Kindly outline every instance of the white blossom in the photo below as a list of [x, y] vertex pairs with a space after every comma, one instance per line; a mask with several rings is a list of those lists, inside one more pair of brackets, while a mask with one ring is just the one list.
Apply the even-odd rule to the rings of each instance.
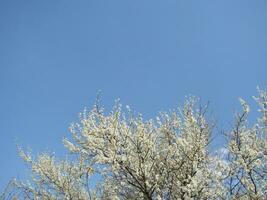
[[[205, 117], [206, 107], [198, 106], [198, 99], [191, 97], [186, 101], [184, 106], [175, 111], [160, 114], [155, 120], [144, 120], [142, 115], [134, 116], [128, 107], [128, 114], [124, 113], [122, 108], [117, 100], [113, 110], [108, 114], [104, 114], [103, 108], [96, 104], [90, 112], [85, 110], [80, 116], [79, 122], [72, 124], [70, 128], [73, 138], [63, 140], [64, 145], [68, 149], [70, 154], [68, 159], [60, 160], [53, 155], [43, 153], [36, 157], [19, 150], [20, 155], [29, 165], [32, 172], [32, 177], [29, 183], [15, 181], [16, 188], [20, 192], [15, 193], [16, 198], [27, 199], [79, 199], [83, 200], [92, 199], [113, 199], [118, 200], [127, 199], [166, 200], [170, 199], [187, 200], [204, 200], [265, 199], [267, 195], [267, 99], [266, 92], [260, 90], [259, 97], [255, 98], [260, 107], [260, 116], [255, 125], [249, 126], [247, 122], [249, 107], [244, 100], [240, 100], [243, 111], [236, 116], [233, 129], [227, 133], [228, 142], [223, 148], [214, 150], [210, 146], [213, 129], [213, 124]], [[96, 180], [95, 186], [89, 183]]]

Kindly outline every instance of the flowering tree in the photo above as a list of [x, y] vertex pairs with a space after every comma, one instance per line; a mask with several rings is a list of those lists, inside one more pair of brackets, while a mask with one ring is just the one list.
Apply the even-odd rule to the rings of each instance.
[[257, 122], [250, 128], [247, 123], [247, 118], [249, 111], [249, 107], [244, 100], [241, 99], [241, 104], [243, 107], [243, 111], [241, 114], [237, 114], [234, 127], [229, 136], [228, 151], [229, 151], [227, 161], [228, 169], [229, 173], [226, 179], [228, 192], [226, 197], [236, 199], [266, 199], [267, 195], [267, 93], [261, 90], [259, 97], [254, 97], [260, 106], [260, 110], [261, 115]]
[[[154, 120], [143, 120], [141, 115], [135, 117], [130, 110], [123, 112], [119, 103], [115, 104], [114, 108], [110, 114], [105, 115], [104, 110], [97, 103], [90, 112], [84, 111], [80, 116], [79, 122], [71, 125], [72, 140], [64, 139], [63, 142], [70, 154], [68, 159], [62, 160], [56, 159], [54, 155], [44, 153], [34, 158], [23, 150], [19, 151], [21, 156], [30, 166], [32, 173], [31, 181], [25, 183], [17, 181], [12, 182], [15, 190], [7, 195], [2, 195], [3, 199], [13, 198], [22, 199], [67, 199], [71, 200], [100, 199], [123, 199], [170, 200], [175, 199], [186, 200], [193, 199], [197, 200], [220, 199], [265, 199], [267, 195], [267, 96], [265, 91], [259, 91], [259, 97], [255, 98], [259, 104], [261, 114], [257, 122], [252, 126], [247, 125], [247, 119], [249, 108], [245, 101], [241, 100], [243, 112], [237, 115], [233, 129], [227, 134], [228, 142], [225, 148], [215, 151], [210, 149], [211, 137], [214, 124], [208, 121], [205, 116], [207, 106], [198, 106], [197, 98], [189, 98], [183, 107], [174, 112], [162, 113]], [[96, 183], [90, 185], [90, 181]]]

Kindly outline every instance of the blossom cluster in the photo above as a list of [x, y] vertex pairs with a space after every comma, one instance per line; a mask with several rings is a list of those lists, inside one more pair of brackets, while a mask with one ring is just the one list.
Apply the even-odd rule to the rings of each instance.
[[[162, 113], [153, 120], [144, 120], [141, 115], [136, 116], [129, 110], [123, 113], [121, 105], [117, 102], [110, 114], [105, 114], [104, 110], [97, 103], [90, 112], [85, 111], [81, 114], [79, 122], [71, 125], [70, 130], [72, 134], [72, 139], [64, 139], [63, 142], [73, 159], [59, 160], [52, 155], [44, 153], [34, 158], [20, 149], [20, 155], [30, 166], [32, 173], [31, 181], [27, 183], [15, 181], [15, 187], [19, 192], [15, 193], [16, 198], [29, 199], [72, 199], [76, 200], [97, 199], [123, 199], [170, 200], [174, 199], [187, 200], [215, 200], [219, 199], [226, 200], [240, 199], [245, 200], [262, 200], [267, 198], [267, 95], [265, 91], [259, 90], [259, 97], [254, 97], [260, 108], [260, 114], [256, 123], [252, 125], [248, 124], [247, 120], [250, 109], [244, 100], [240, 99], [242, 111], [236, 115], [232, 130], [226, 133], [227, 142], [223, 148], [215, 150], [211, 146], [214, 123], [206, 117], [207, 107], [199, 105], [197, 98], [190, 97], [182, 107], [172, 112]], [[88, 183], [97, 176], [98, 181], [93, 185]]]

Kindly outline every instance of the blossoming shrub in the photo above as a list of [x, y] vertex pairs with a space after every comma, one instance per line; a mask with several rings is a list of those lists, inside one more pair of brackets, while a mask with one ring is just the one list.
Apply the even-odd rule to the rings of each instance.
[[[206, 110], [205, 106], [200, 107], [196, 98], [190, 98], [185, 102], [184, 106], [176, 111], [161, 114], [153, 120], [144, 120], [141, 115], [133, 116], [131, 111], [123, 112], [120, 105], [116, 103], [111, 113], [106, 115], [97, 103], [90, 112], [85, 111], [80, 116], [79, 122], [71, 125], [72, 140], [64, 138], [63, 142], [71, 155], [69, 159], [61, 160], [52, 155], [44, 153], [34, 158], [20, 149], [20, 155], [30, 166], [32, 173], [31, 180], [27, 183], [14, 181], [12, 193], [2, 195], [3, 199], [11, 198], [22, 199], [42, 199], [46, 200], [67, 199], [71, 200], [104, 199], [126, 199], [167, 200], [178, 199], [182, 200], [249, 199], [261, 200], [267, 198], [267, 95], [265, 91], [259, 90], [259, 97], [255, 97], [260, 107], [260, 115], [255, 125], [249, 126], [247, 122], [249, 107], [244, 100], [240, 99], [243, 111], [236, 115], [233, 129], [226, 134], [228, 140], [224, 148], [215, 150], [209, 147], [214, 124], [208, 121], [205, 116]], [[96, 182], [94, 185], [89, 182]]]

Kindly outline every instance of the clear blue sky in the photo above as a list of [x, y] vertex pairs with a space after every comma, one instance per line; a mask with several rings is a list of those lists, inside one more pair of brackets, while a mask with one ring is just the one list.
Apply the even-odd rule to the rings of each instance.
[[234, 110], [238, 108], [238, 97], [242, 96], [252, 102], [250, 97], [256, 94], [256, 86], [267, 87], [267, 0], [203, 0], [199, 1], [185, 0], [45, 0], [0, 0], [0, 7], [0, 183], [0, 189], [12, 176], [24, 177], [26, 166], [17, 155], [15, 143], [18, 143], [24, 147], [30, 146], [36, 152], [50, 149], [60, 156], [64, 153], [61, 139], [65, 136], [70, 137], [68, 127], [71, 122], [77, 119], [77, 114], [86, 106], [92, 106], [98, 90], [102, 90], [102, 102], [109, 109], [116, 98], [120, 97], [122, 103], [130, 105], [135, 111], [143, 113], [145, 117], [152, 117], [159, 111], [173, 108], [184, 100], [185, 95], [192, 94], [202, 97], [204, 101], [210, 100], [212, 110], [221, 127], [229, 128]]

